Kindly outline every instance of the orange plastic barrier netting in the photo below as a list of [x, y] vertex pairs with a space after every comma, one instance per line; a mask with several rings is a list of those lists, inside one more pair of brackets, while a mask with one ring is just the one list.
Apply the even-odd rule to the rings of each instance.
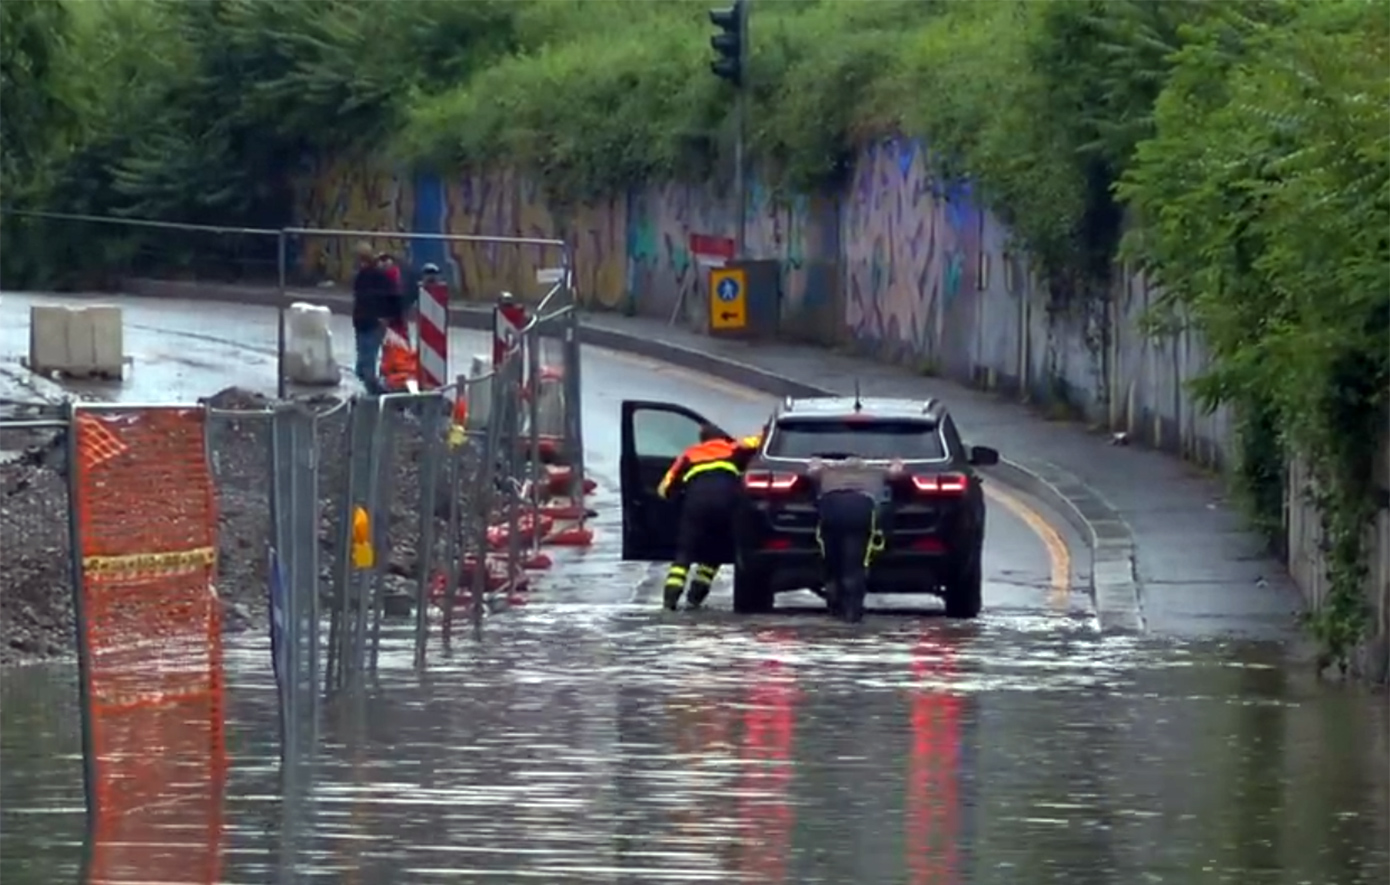
[[73, 490], [81, 558], [83, 623], [80, 632], [88, 666], [84, 691], [95, 779], [96, 831], [89, 881], [161, 881], [155, 870], [167, 870], [170, 880], [217, 881], [220, 859], [222, 785], [225, 779], [224, 692], [220, 612], [214, 588], [217, 524], [213, 485], [207, 457], [204, 412], [196, 408], [150, 408], [115, 411], [78, 411], [74, 425], [77, 454]]
[[214, 883], [222, 881], [223, 799], [227, 764], [222, 739], [221, 704], [210, 696], [156, 707], [137, 706], [121, 711], [106, 711], [101, 719], [107, 753], [101, 761], [98, 789], [98, 807], [85, 885], [112, 883]]

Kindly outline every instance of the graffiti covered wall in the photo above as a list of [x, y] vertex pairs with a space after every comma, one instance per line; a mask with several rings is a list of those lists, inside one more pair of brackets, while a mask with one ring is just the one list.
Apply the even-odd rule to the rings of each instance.
[[[932, 375], [1025, 393], [1036, 401], [1061, 401], [1073, 412], [1207, 462], [1221, 462], [1229, 423], [1226, 415], [1202, 413], [1187, 393], [1186, 382], [1202, 370], [1206, 353], [1194, 335], [1156, 342], [1139, 331], [1139, 320], [1153, 299], [1143, 279], [1123, 272], [1107, 316], [1070, 317], [1051, 310], [1031, 279], [1028, 258], [1012, 248], [1007, 230], [978, 201], [968, 184], [935, 182], [920, 144], [896, 139], [867, 146], [856, 160], [843, 193], [778, 196], [753, 177], [746, 207], [747, 255], [780, 263], [779, 333], [784, 337], [853, 347]], [[728, 195], [707, 187], [676, 183], [646, 185], [601, 203], [553, 208], [537, 184], [509, 171], [410, 178], [360, 162], [330, 161], [315, 166], [300, 188], [300, 222], [311, 227], [565, 239], [573, 246], [580, 297], [589, 306], [665, 318], [677, 310], [698, 329], [706, 312], [705, 272], [689, 249], [691, 234], [733, 236], [737, 211]], [[507, 289], [530, 301], [544, 292], [535, 271], [560, 264], [556, 250], [536, 247], [415, 239], [377, 242], [406, 250], [414, 263], [433, 261], [449, 268], [463, 298], [481, 301]], [[296, 244], [296, 266], [306, 276], [345, 280], [351, 271], [351, 238], [307, 238]]]
[[[296, 183], [297, 223], [305, 228], [377, 231], [404, 231], [410, 229], [415, 210], [415, 188], [408, 176], [354, 159], [329, 159], [312, 164]], [[314, 280], [347, 280], [353, 271], [353, 250], [358, 238], [343, 236], [301, 236], [290, 243], [293, 264], [305, 278]], [[375, 248], [399, 253], [407, 248], [405, 240], [381, 238], [372, 241]]]
[[[708, 296], [703, 283], [704, 271], [689, 248], [691, 234], [733, 237], [738, 219], [733, 199], [689, 184], [665, 184], [638, 189], [628, 196], [627, 278], [635, 312], [669, 317], [679, 303], [688, 319], [699, 322]], [[838, 322], [835, 297], [838, 281], [838, 200], [833, 196], [807, 196], [778, 197], [755, 180], [749, 188], [745, 233], [748, 258], [777, 260], [781, 265], [779, 310], [783, 335], [834, 344]]]
[[[455, 234], [565, 240], [573, 246], [577, 286], [582, 302], [596, 307], [615, 308], [625, 293], [626, 235], [626, 200], [618, 198], [599, 204], [552, 210], [537, 184], [506, 170], [487, 174], [463, 173], [444, 180], [421, 181], [421, 188], [439, 188], [442, 215], [430, 229]], [[553, 247], [453, 242], [446, 244], [447, 261], [453, 266], [462, 296], [468, 300], [489, 299], [505, 289], [528, 301], [541, 297], [547, 288], [536, 281], [537, 270], [561, 266], [562, 253]]]

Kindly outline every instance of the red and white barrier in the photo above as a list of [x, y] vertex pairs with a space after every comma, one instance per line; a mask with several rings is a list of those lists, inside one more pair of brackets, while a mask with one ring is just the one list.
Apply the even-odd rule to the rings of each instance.
[[443, 387], [448, 383], [448, 307], [449, 293], [447, 285], [442, 282], [421, 283], [419, 294], [419, 379], [422, 390], [431, 390]]

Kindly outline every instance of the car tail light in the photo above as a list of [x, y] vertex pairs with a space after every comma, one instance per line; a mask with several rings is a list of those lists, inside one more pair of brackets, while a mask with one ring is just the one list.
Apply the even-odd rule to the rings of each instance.
[[763, 544], [763, 548], [769, 550], [786, 550], [791, 549], [792, 543], [790, 539], [786, 538], [780, 538], [776, 537], [767, 539]]
[[969, 482], [967, 477], [961, 474], [914, 475], [912, 480], [915, 491], [923, 494], [956, 496], [964, 495], [968, 487]]
[[777, 473], [766, 471], [754, 471], [746, 474], [744, 478], [744, 485], [747, 490], [758, 492], [783, 493], [789, 492], [794, 489], [800, 477], [793, 473]]

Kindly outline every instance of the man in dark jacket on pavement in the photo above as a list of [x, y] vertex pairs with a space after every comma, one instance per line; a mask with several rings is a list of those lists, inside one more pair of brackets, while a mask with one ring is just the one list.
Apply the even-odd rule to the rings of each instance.
[[370, 395], [377, 395], [383, 392], [378, 368], [380, 355], [388, 324], [400, 315], [401, 302], [392, 279], [379, 262], [369, 243], [363, 242], [356, 249], [358, 268], [353, 280], [353, 324], [355, 333], [356, 355], [355, 372]]

